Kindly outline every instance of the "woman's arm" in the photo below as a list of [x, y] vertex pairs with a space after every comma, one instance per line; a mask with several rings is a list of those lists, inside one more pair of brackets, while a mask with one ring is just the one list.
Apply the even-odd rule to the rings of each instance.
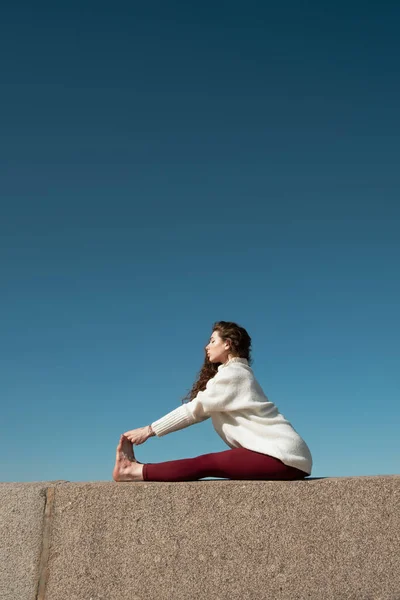
[[156, 436], [159, 437], [178, 430], [183, 429], [195, 423], [203, 421], [209, 418], [209, 415], [193, 415], [188, 408], [190, 403], [186, 403], [151, 424], [151, 427]]
[[213, 412], [222, 412], [232, 410], [239, 410], [245, 406], [248, 406], [249, 398], [248, 399], [249, 380], [246, 374], [235, 369], [229, 369], [228, 367], [208, 381], [204, 391], [200, 391], [192, 401], [182, 405], [151, 424], [152, 431], [158, 437], [162, 436], [177, 430], [183, 429], [195, 423], [201, 422], [208, 419]]
[[194, 399], [187, 405], [191, 416], [195, 418], [203, 416], [210, 416], [215, 412], [226, 412], [238, 410], [249, 407], [249, 401], [252, 395], [250, 392], [251, 384], [251, 380], [247, 372], [243, 370], [239, 370], [228, 366], [208, 381], [205, 391], [200, 391]]

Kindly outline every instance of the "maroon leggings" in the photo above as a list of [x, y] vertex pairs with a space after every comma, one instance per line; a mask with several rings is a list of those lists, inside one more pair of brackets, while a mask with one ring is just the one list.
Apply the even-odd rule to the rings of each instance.
[[306, 478], [308, 474], [296, 468], [287, 466], [276, 458], [244, 448], [233, 448], [225, 451], [207, 454], [192, 458], [156, 463], [144, 463], [143, 476], [144, 481], [192, 481], [207, 477], [212, 477], [245, 480], [293, 480]]

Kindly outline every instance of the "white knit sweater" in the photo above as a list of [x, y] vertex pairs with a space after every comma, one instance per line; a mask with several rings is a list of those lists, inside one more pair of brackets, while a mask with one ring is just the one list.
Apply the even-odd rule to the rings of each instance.
[[273, 403], [269, 401], [256, 379], [246, 358], [233, 357], [227, 363], [219, 365], [217, 374], [209, 380], [204, 391], [200, 391], [192, 401], [184, 404], [151, 424], [154, 433], [159, 437], [171, 432], [185, 428], [195, 423], [211, 418], [216, 431], [230, 448], [242, 447], [277, 458], [287, 465], [311, 474], [312, 458], [309, 447]]

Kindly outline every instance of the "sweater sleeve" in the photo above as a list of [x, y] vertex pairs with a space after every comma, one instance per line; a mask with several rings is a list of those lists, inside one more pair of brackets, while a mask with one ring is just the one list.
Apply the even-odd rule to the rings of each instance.
[[184, 404], [151, 424], [153, 430], [158, 437], [160, 437], [168, 433], [185, 428], [195, 423], [203, 421], [211, 417], [213, 412], [223, 412], [233, 410], [240, 410], [241, 408], [248, 407], [248, 398], [249, 382], [242, 372], [227, 367], [217, 374], [207, 382], [205, 391], [200, 391], [192, 401]]
[[188, 409], [188, 404], [184, 404], [157, 420], [150, 425], [157, 437], [160, 437], [167, 434], [187, 427], [195, 423], [200, 422], [209, 418], [208, 416], [194, 416]]
[[195, 417], [211, 416], [215, 412], [226, 412], [248, 408], [249, 394], [249, 380], [245, 373], [234, 368], [227, 367], [220, 372], [207, 382], [206, 389], [198, 393], [196, 397], [187, 406], [189, 412]]

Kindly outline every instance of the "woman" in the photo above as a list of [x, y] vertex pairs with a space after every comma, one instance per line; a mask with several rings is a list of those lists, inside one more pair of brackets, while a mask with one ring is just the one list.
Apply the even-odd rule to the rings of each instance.
[[[122, 435], [119, 442], [113, 477], [114, 481], [192, 481], [207, 477], [213, 477], [233, 479], [290, 480], [302, 479], [311, 474], [312, 460], [309, 448], [292, 426], [269, 400], [256, 380], [250, 365], [252, 361], [250, 357], [251, 338], [245, 329], [232, 322], [219, 321], [214, 324], [209, 344], [205, 347], [206, 357], [197, 381], [184, 399], [189, 401], [148, 426], [129, 431]], [[217, 432], [231, 449], [196, 457], [152, 464], [144, 464], [137, 462], [134, 456], [132, 444], [141, 444], [154, 435], [159, 437], [211, 418]]]

